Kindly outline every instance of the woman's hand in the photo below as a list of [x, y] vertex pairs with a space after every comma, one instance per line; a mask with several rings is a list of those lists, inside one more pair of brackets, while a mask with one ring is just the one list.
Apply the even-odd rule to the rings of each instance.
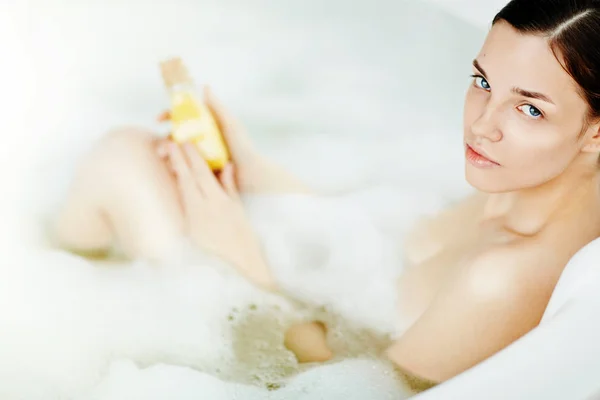
[[[294, 176], [263, 156], [256, 150], [247, 133], [243, 127], [218, 100], [209, 88], [205, 88], [204, 95], [206, 104], [212, 112], [224, 137], [236, 168], [236, 181], [240, 191], [248, 193], [308, 193], [310, 190]], [[158, 152], [162, 157], [166, 156], [166, 150], [167, 140], [160, 140], [157, 145]], [[164, 112], [158, 118], [160, 122], [170, 121], [170, 112]]]
[[233, 166], [229, 163], [220, 174], [220, 182], [193, 144], [187, 143], [181, 146], [169, 141], [166, 146], [167, 152], [167, 160], [177, 180], [182, 205], [186, 218], [188, 233], [192, 241], [201, 248], [231, 263], [244, 275], [253, 282], [267, 289], [274, 289], [274, 282], [263, 257], [258, 240], [247, 218], [235, 184]]

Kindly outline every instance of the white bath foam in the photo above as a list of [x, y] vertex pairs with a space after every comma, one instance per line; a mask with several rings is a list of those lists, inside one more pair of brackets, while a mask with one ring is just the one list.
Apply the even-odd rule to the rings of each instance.
[[273, 397], [274, 400], [284, 400], [291, 399], [295, 400], [332, 399], [356, 400], [365, 399], [402, 399], [409, 395], [406, 390], [395, 377], [395, 373], [389, 365], [373, 361], [356, 359], [313, 369], [297, 377], [280, 392], [276, 392]]
[[164, 365], [158, 365], [143, 370], [128, 361], [116, 362], [111, 368], [106, 378], [98, 386], [81, 398], [87, 400], [128, 400], [133, 399], [160, 400], [171, 398], [176, 394], [178, 400], [196, 400], [200, 394], [204, 399], [217, 400], [302, 400], [334, 399], [355, 400], [373, 399], [382, 400], [390, 399], [399, 400], [409, 395], [394, 377], [394, 372], [388, 365], [368, 360], [351, 360], [315, 368], [296, 377], [284, 387], [274, 391], [239, 384], [225, 383], [209, 375], [187, 368]]
[[[403, 208], [419, 197], [421, 203], [419, 208], [412, 206], [412, 213], [398, 216], [377, 207], [377, 195], [371, 197], [368, 205], [362, 204], [356, 196], [317, 196], [295, 195], [251, 198], [247, 205], [257, 231], [263, 239], [264, 249], [274, 274], [283, 288], [297, 298], [316, 306], [325, 306], [348, 320], [382, 333], [394, 334], [397, 317], [396, 281], [402, 270], [402, 253], [400, 248], [402, 236], [418, 214], [435, 210], [428, 202], [428, 196], [418, 196], [414, 194], [405, 196], [394, 205], [399, 208]], [[392, 221], [397, 231], [393, 232], [380, 223]], [[389, 198], [390, 191], [379, 192], [380, 200]], [[372, 212], [373, 207], [382, 213], [378, 216]]]
[[[25, 254], [1, 269], [0, 342], [0, 375], [17, 377], [0, 382], [0, 393], [7, 397], [48, 398], [81, 395], [103, 381], [112, 360], [130, 360], [144, 369], [159, 364], [165, 365], [154, 374], [165, 374], [165, 383], [174, 371], [167, 366], [185, 367], [218, 379], [254, 385], [248, 391], [275, 385], [301, 371], [290, 353], [283, 349], [285, 319], [302, 318], [306, 313], [295, 310], [293, 304], [278, 296], [266, 294], [248, 283], [229, 268], [209, 258], [153, 266], [143, 263], [96, 266], [80, 258], [60, 252], [39, 251]], [[279, 198], [258, 198], [249, 203], [249, 212], [257, 221], [271, 258], [271, 268], [284, 289], [310, 306], [322, 306], [356, 326], [384, 336], [395, 332], [395, 293], [393, 281], [400, 269], [394, 245], [374, 223], [375, 219], [351, 197], [329, 198], [288, 196]], [[337, 342], [354, 354], [368, 353], [372, 335], [349, 331], [347, 326], [329, 326]], [[322, 393], [316, 388], [329, 386], [324, 375], [310, 393]], [[143, 386], [125, 386], [117, 391], [146, 390]], [[335, 376], [343, 376], [337, 368], [326, 367]], [[397, 385], [394, 375], [387, 374], [384, 379]], [[354, 370], [353, 364], [342, 363], [343, 370]], [[301, 380], [303, 387], [309, 385], [310, 374]], [[344, 387], [332, 383], [331, 394]], [[222, 386], [228, 394], [238, 386]], [[194, 377], [190, 391], [199, 384]], [[279, 253], [292, 263], [279, 259]], [[379, 362], [369, 361], [376, 369]], [[295, 379], [291, 378], [289, 385], [294, 386]]]
[[114, 363], [101, 383], [77, 400], [128, 400], [132, 399], [161, 400], [175, 397], [179, 400], [195, 400], [200, 398], [215, 400], [231, 400], [235, 399], [254, 400], [265, 400], [269, 394], [268, 390], [246, 385], [224, 382], [208, 374], [199, 372], [188, 368], [162, 364], [143, 369], [128, 361], [119, 361]]
[[[438, 11], [413, 2], [381, 1], [374, 7], [372, 2], [315, 1], [284, 5], [276, 0], [193, 2], [83, 1], [31, 0], [30, 23], [39, 81], [36, 106], [45, 125], [36, 136], [38, 158], [33, 159], [32, 214], [45, 216], [59, 200], [77, 158], [109, 127], [130, 123], [157, 127], [151, 118], [166, 105], [166, 98], [155, 67], [160, 57], [182, 54], [200, 81], [208, 82], [249, 128], [260, 148], [315, 186], [329, 193], [346, 193], [346, 201], [363, 210], [363, 216], [341, 219], [342, 210], [329, 219], [333, 225], [322, 231], [338, 262], [329, 265], [331, 273], [312, 290], [324, 304], [340, 296], [333, 306], [343, 314], [357, 303], [348, 300], [367, 270], [357, 263], [346, 281], [337, 272], [349, 273], [340, 264], [354, 265], [342, 247], [348, 237], [362, 259], [403, 233], [402, 222], [414, 216], [424, 202], [436, 205], [459, 194], [454, 182], [460, 179], [460, 105], [470, 70], [469, 64], [480, 39], [480, 33]], [[174, 388], [168, 398], [188, 395], [202, 396], [213, 386], [235, 396], [234, 383], [220, 384], [213, 378], [222, 375], [233, 350], [224, 319], [234, 306], [281, 302], [260, 293], [216, 266], [182, 265], [157, 270], [141, 264], [100, 270], [77, 258], [27, 249], [26, 259], [15, 256], [0, 271], [3, 290], [0, 337], [0, 393], [6, 397], [51, 399], [86, 394], [104, 383], [114, 390], [103, 395], [143, 392], [148, 370], [152, 381], [190, 382]], [[375, 398], [379, 391], [357, 378], [370, 366], [347, 361], [299, 375], [299, 398], [334, 398], [345, 386], [361, 383], [363, 398]], [[274, 235], [280, 229], [291, 230], [298, 242], [283, 242], [290, 252], [304, 248], [303, 233], [311, 229], [309, 213], [305, 219], [292, 217], [287, 226], [270, 226]], [[389, 303], [371, 316], [356, 319], [384, 330], [393, 329], [388, 317], [394, 310]], [[356, 318], [394, 296], [389, 287], [375, 300], [364, 300]], [[303, 287], [289, 283], [297, 270], [277, 270], [281, 280], [301, 297]], [[109, 370], [112, 360], [138, 364], [135, 368]], [[319, 214], [336, 207], [334, 201], [322, 206], [305, 206]], [[378, 279], [396, 273], [391, 264], [384, 263]], [[365, 299], [376, 292], [374, 283], [362, 291]], [[356, 239], [347, 226], [363, 226]], [[370, 217], [376, 224], [368, 229]], [[176, 43], [171, 38], [184, 37]]]
[[[278, 296], [266, 294], [249, 284], [226, 266], [208, 258], [159, 266], [142, 263], [97, 267], [77, 257], [58, 252], [27, 253], [1, 269], [0, 344], [0, 375], [16, 377], [0, 381], [0, 394], [7, 398], [46, 399], [81, 396], [97, 385], [124, 393], [150, 390], [138, 379], [119, 388], [123, 371], [109, 372], [111, 361], [124, 359], [136, 363], [141, 368], [163, 365], [149, 370], [163, 377], [157, 381], [167, 384], [175, 373], [175, 383], [183, 373], [185, 380], [194, 368], [193, 379], [180, 390], [184, 397], [188, 392], [198, 394], [201, 382], [234, 381], [233, 385], [220, 382], [216, 387], [232, 394], [242, 383], [253, 384], [247, 390], [251, 393], [271, 385], [285, 386], [288, 394], [299, 387], [297, 394], [320, 394], [326, 386], [333, 393], [346, 393], [348, 384], [336, 383], [346, 373], [364, 375], [364, 371], [382, 371], [381, 362], [371, 361], [357, 364], [344, 362], [325, 367], [324, 374], [298, 375], [298, 384], [293, 375], [301, 371], [291, 354], [282, 348], [285, 318], [303, 318], [288, 301]], [[354, 211], [351, 206], [344, 207], [326, 221], [320, 218], [331, 211], [332, 201], [306, 199], [307, 205], [287, 201], [279, 202], [280, 213], [292, 206], [319, 211], [312, 223], [305, 221], [298, 227], [297, 219], [278, 221], [270, 234], [290, 233], [312, 226], [313, 238], [336, 256], [325, 266], [315, 263], [300, 264], [304, 271], [281, 269], [279, 264], [272, 264], [274, 272], [291, 294], [304, 299], [310, 304], [323, 305], [354, 323], [379, 331], [394, 330], [394, 288], [381, 288], [380, 283], [388, 284], [398, 265], [376, 262], [364, 270], [365, 257], [379, 257], [380, 242], [371, 240], [378, 234], [367, 218], [348, 213]], [[363, 248], [357, 259], [346, 258], [340, 249], [357, 244], [354, 236], [333, 237], [334, 231], [340, 232], [350, 218], [364, 230], [358, 237]], [[361, 343], [361, 336], [331, 325], [329, 331], [342, 333], [336, 340], [357, 354], [373, 343]], [[396, 377], [388, 372], [375, 382], [374, 393], [382, 390], [391, 394], [400, 385]], [[296, 237], [288, 238], [279, 249], [294, 254], [306, 244]], [[314, 278], [301, 285], [295, 285], [294, 280], [304, 274]], [[329, 231], [322, 231], [323, 223], [327, 223]], [[303, 291], [305, 287], [310, 289], [308, 298]], [[108, 383], [102, 385], [108, 372]], [[314, 273], [314, 268], [320, 268], [321, 273]], [[333, 380], [328, 384], [329, 371]], [[252, 335], [257, 339], [242, 339]], [[268, 207], [274, 211], [272, 200]]]
[[222, 265], [207, 260], [178, 265], [172, 264], [162, 267], [139, 264], [98, 268], [76, 257], [61, 253], [41, 252], [24, 256], [1, 268], [2, 303], [0, 307], [1, 345], [0, 376], [13, 378], [0, 380], [1, 398], [42, 398], [46, 399], [70, 397], [92, 387], [104, 373], [110, 360], [125, 358], [144, 366], [162, 362], [196, 368], [216, 376], [246, 379], [233, 364], [232, 325], [228, 317], [236, 307], [241, 315], [250, 304], [256, 304], [258, 309], [267, 311], [274, 306], [291, 315], [291, 308], [284, 299], [260, 291]]

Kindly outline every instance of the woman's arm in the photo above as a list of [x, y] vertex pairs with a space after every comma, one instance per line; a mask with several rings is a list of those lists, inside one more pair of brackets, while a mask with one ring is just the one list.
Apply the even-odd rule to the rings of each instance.
[[255, 159], [238, 170], [238, 183], [241, 191], [245, 193], [262, 194], [284, 194], [288, 193], [301, 194], [308, 194], [312, 193], [312, 189], [297, 177], [274, 162], [262, 156], [257, 155]]
[[[390, 359], [411, 375], [432, 382], [443, 382], [471, 368], [509, 345], [535, 327], [539, 322], [552, 291], [551, 285], [546, 285], [539, 280], [540, 256], [528, 250], [506, 248], [494, 250], [480, 256], [448, 281], [425, 312], [417, 321], [387, 352]], [[552, 268], [552, 264], [541, 267]]]
[[175, 175], [186, 226], [186, 231], [194, 245], [228, 262], [253, 283], [270, 290], [275, 289], [275, 281], [263, 256], [259, 241], [247, 217], [234, 181], [233, 165], [229, 164], [222, 171], [218, 180], [206, 162], [190, 142], [181, 146], [170, 142], [167, 147], [168, 160]]
[[416, 397], [421, 400], [456, 399], [517, 399], [600, 399], [600, 346], [597, 341], [600, 336], [600, 307], [598, 303], [581, 297], [567, 305], [555, 316], [533, 330], [518, 341], [474, 368], [441, 385]]

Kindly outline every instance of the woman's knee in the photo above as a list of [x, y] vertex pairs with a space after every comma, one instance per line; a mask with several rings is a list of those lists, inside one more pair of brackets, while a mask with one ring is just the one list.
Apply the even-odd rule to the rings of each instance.
[[126, 154], [130, 156], [142, 151], [146, 152], [150, 151], [154, 152], [155, 144], [161, 137], [158, 133], [147, 128], [131, 126], [125, 126], [112, 129], [105, 134], [99, 141], [97, 148], [111, 152], [116, 152], [119, 154]]
[[[166, 253], [179, 239], [183, 231], [183, 218], [178, 199], [176, 184], [167, 167], [156, 153], [155, 145], [159, 135], [147, 129], [134, 127], [115, 128], [106, 133], [83, 159], [73, 183], [67, 200], [65, 213], [70, 219], [69, 229], [71, 241], [77, 240], [78, 247], [97, 247], [100, 240], [96, 227], [89, 227], [89, 219], [98, 217], [100, 212], [110, 221], [111, 233], [110, 238], [114, 235], [119, 247], [130, 257], [155, 258]], [[90, 243], [91, 239], [83, 241], [78, 237], [84, 230], [94, 239], [94, 243]], [[86, 209], [80, 209], [84, 204]]]
[[110, 130], [100, 137], [82, 157], [76, 168], [74, 181], [104, 179], [107, 175], [112, 177], [116, 173], [138, 168], [139, 164], [159, 161], [155, 153], [155, 143], [160, 136], [155, 132], [141, 127], [118, 127]]
[[152, 179], [159, 179], [163, 185], [169, 178], [168, 170], [164, 162], [158, 155], [156, 151], [156, 146], [161, 135], [149, 129], [141, 127], [120, 127], [107, 131], [84, 158], [80, 169], [86, 174], [99, 175], [110, 180], [137, 179], [147, 180]]

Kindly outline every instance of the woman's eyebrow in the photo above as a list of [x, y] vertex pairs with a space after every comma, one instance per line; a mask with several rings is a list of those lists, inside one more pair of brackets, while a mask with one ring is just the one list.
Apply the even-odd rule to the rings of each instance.
[[515, 88], [512, 88], [512, 92], [521, 96], [536, 99], [538, 99], [552, 104], [555, 105], [555, 103], [547, 96], [541, 93], [529, 91], [517, 87], [513, 87]]
[[484, 70], [476, 59], [473, 62], [473, 66], [485, 77], [487, 77], [487, 75]]
[[[514, 93], [524, 97], [536, 99], [544, 101], [549, 103], [555, 105], [555, 104], [550, 97], [544, 94], [523, 89], [521, 88], [515, 87], [510, 90]], [[473, 66], [487, 79], [487, 75], [482, 67], [479, 62], [475, 59], [473, 62]]]

